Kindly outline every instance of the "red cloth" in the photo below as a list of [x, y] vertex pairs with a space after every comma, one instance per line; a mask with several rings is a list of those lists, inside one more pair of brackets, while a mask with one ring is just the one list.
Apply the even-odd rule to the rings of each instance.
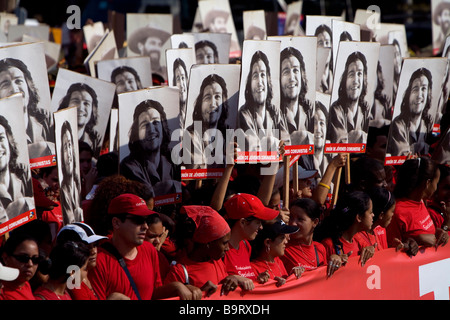
[[217, 285], [221, 281], [228, 276], [225, 270], [225, 266], [222, 260], [211, 260], [204, 262], [198, 262], [191, 260], [187, 257], [183, 257], [177, 265], [172, 265], [164, 281], [165, 284], [175, 281], [179, 281], [186, 284], [186, 277], [182, 264], [186, 268], [188, 275], [189, 284], [193, 285], [200, 288], [209, 280], [210, 281]]
[[[115, 292], [121, 293], [129, 297], [133, 300], [138, 300], [124, 271], [115, 257], [101, 247], [98, 248], [97, 265], [94, 269], [89, 271], [88, 277], [95, 292], [100, 300], [105, 300], [111, 294]], [[154, 288], [162, 285], [160, 274], [159, 265], [158, 253], [154, 246], [145, 240], [143, 244], [137, 247], [138, 252], [136, 257], [132, 260], [124, 259], [132, 277], [137, 287], [142, 300], [150, 300], [152, 296]]]
[[402, 200], [397, 200], [393, 217], [391, 222], [387, 228], [387, 237], [389, 246], [396, 246], [394, 239], [397, 238], [403, 241], [410, 237], [414, 237], [423, 234], [435, 234], [435, 228], [433, 222], [423, 201], [417, 202], [418, 201], [400, 199]]
[[327, 254], [324, 246], [320, 242], [313, 241], [311, 245], [299, 245], [290, 243], [286, 244], [285, 253], [281, 258], [284, 264], [285, 268], [289, 271], [293, 268], [299, 266], [304, 267], [306, 271], [313, 270], [317, 268], [316, 247], [319, 260], [319, 266], [326, 265], [327, 261]]
[[82, 281], [80, 287], [80, 288], [69, 289], [68, 291], [71, 296], [72, 300], [99, 300], [98, 298], [92, 290], [88, 287], [86, 283]]
[[427, 206], [427, 208], [431, 218], [432, 219], [435, 226], [435, 228], [441, 228], [444, 222], [444, 218], [442, 214], [439, 206], [433, 202], [430, 202]]
[[15, 287], [11, 286], [9, 282], [3, 281], [2, 283], [4, 287], [1, 290], [0, 296], [0, 300], [36, 300], [34, 296], [30, 285], [27, 281], [23, 286], [19, 287]]
[[60, 203], [61, 202], [56, 202], [60, 205], [58, 207], [54, 207], [54, 209], [49, 211], [43, 211], [42, 216], [42, 220], [48, 223], [56, 223], [57, 227], [56, 233], [58, 233], [63, 226], [63, 222], [62, 207]]
[[333, 243], [332, 239], [331, 238], [327, 238], [322, 241], [322, 243], [324, 246], [326, 250], [327, 255], [327, 259], [333, 254], [347, 254], [351, 252], [352, 252], [351, 256], [355, 256], [358, 255], [359, 249], [358, 243], [353, 239], [352, 243], [348, 241], [341, 237], [339, 240], [342, 244], [342, 247], [343, 253], [339, 247], [339, 252], [336, 251], [336, 247]]
[[364, 231], [360, 232], [359, 232], [354, 236], [354, 240], [357, 242], [360, 249], [364, 247], [371, 246], [372, 246], [376, 243], [377, 243], [376, 250], [377, 251], [383, 250], [387, 248], [387, 242], [386, 229], [380, 226], [376, 226], [374, 229], [374, 235]]
[[233, 248], [230, 244], [230, 249], [226, 253], [224, 259], [226, 270], [229, 275], [239, 275], [256, 281], [257, 277], [250, 263], [251, 250], [251, 246], [246, 240], [242, 240], [239, 244], [239, 248], [237, 249]]
[[66, 290], [64, 294], [65, 295], [58, 295], [49, 289], [42, 286], [39, 286], [34, 292], [34, 293], [36, 300], [72, 300], [72, 299], [70, 295]]
[[282, 261], [279, 257], [275, 257], [273, 262], [258, 259], [254, 260], [251, 261], [251, 264], [257, 275], [266, 271], [266, 269], [269, 273], [270, 277], [270, 279], [274, 279], [276, 277], [281, 277], [285, 278], [289, 275]]

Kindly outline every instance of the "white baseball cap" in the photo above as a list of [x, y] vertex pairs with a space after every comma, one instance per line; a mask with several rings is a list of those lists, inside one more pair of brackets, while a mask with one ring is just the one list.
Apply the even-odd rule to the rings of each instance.
[[18, 276], [19, 274], [19, 269], [13, 268], [8, 267], [4, 266], [0, 263], [0, 280], [7, 281], [11, 281], [15, 280]]

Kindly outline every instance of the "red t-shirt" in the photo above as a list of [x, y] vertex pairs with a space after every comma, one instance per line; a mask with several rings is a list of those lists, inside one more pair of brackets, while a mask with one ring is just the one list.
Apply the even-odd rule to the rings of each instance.
[[230, 249], [226, 253], [224, 259], [226, 270], [229, 275], [237, 275], [245, 277], [256, 281], [257, 277], [252, 267], [250, 262], [251, 250], [251, 246], [246, 240], [242, 240], [239, 244], [239, 248], [237, 249], [233, 248], [230, 244]]
[[352, 252], [351, 256], [353, 256], [357, 255], [359, 251], [359, 247], [357, 242], [354, 239], [352, 242], [348, 242], [348, 241], [341, 237], [339, 240], [342, 244], [342, 248], [340, 247], [336, 248], [336, 247], [331, 238], [327, 238], [322, 241], [322, 243], [324, 246], [326, 250], [327, 255], [327, 259], [333, 254], [347, 254], [351, 252]]
[[[138, 300], [134, 292], [127, 276], [125, 272], [115, 257], [104, 249], [99, 246], [97, 260], [97, 266], [88, 272], [88, 277], [95, 292], [100, 300], [105, 300], [111, 294], [115, 292], [121, 293], [127, 296], [132, 300]], [[152, 296], [154, 288], [162, 285], [159, 268], [159, 264], [158, 253], [154, 246], [145, 240], [143, 244], [137, 247], [138, 252], [136, 257], [132, 260], [124, 259], [128, 269], [137, 287], [142, 300], [150, 300]]]
[[65, 295], [59, 295], [55, 293], [47, 288], [40, 286], [34, 291], [34, 295], [37, 301], [38, 300], [72, 300], [71, 296], [70, 295], [66, 290], [64, 294]]
[[[309, 245], [299, 244], [295, 244], [288, 242], [285, 249], [285, 254], [280, 258], [283, 262], [286, 269], [290, 271], [293, 268], [299, 266], [304, 267], [306, 271], [314, 270], [319, 266], [325, 265], [327, 262], [327, 256], [325, 248], [321, 243], [314, 241]], [[317, 256], [319, 259], [319, 263], [317, 263]], [[316, 250], [318, 252], [316, 257]]]
[[361, 249], [368, 246], [372, 246], [376, 243], [377, 244], [376, 249], [376, 251], [384, 250], [388, 247], [387, 244], [386, 229], [378, 225], [374, 228], [373, 232], [375, 233], [371, 234], [365, 231], [357, 232], [359, 233], [355, 234], [354, 239], [358, 244], [359, 248]]
[[42, 220], [48, 223], [55, 223], [57, 226], [56, 234], [58, 233], [63, 226], [63, 218], [61, 205], [58, 201], [57, 203], [60, 205], [56, 207], [55, 206], [53, 210], [43, 211], [42, 216]]
[[435, 226], [435, 228], [441, 228], [444, 222], [444, 218], [438, 205], [437, 205], [432, 202], [430, 202], [429, 204], [428, 202], [427, 208], [431, 218], [432, 219]]
[[82, 281], [80, 287], [81, 288], [68, 289], [68, 291], [71, 296], [73, 300], [98, 300], [98, 298], [93, 291], [88, 287], [86, 283]]
[[177, 265], [172, 265], [164, 281], [165, 284], [176, 281], [187, 283], [186, 276], [183, 266], [185, 267], [188, 275], [189, 284], [193, 285], [200, 288], [209, 280], [210, 281], [217, 285], [221, 281], [228, 276], [225, 270], [225, 266], [222, 260], [211, 260], [204, 262], [200, 262], [194, 261], [184, 256]]
[[27, 281], [23, 286], [19, 287], [11, 286], [9, 285], [12, 284], [6, 281], [3, 281], [2, 283], [4, 287], [0, 290], [0, 300], [36, 300], [34, 296], [30, 285]]
[[289, 275], [283, 263], [279, 257], [275, 257], [273, 262], [258, 259], [254, 260], [251, 261], [251, 264], [257, 275], [266, 271], [266, 269], [269, 273], [270, 277], [270, 279], [274, 279], [276, 277], [281, 277], [285, 278]]
[[391, 222], [387, 228], [387, 237], [389, 246], [396, 246], [393, 240], [397, 238], [403, 241], [410, 237], [414, 237], [423, 234], [435, 234], [436, 230], [433, 222], [423, 201], [403, 200], [397, 200], [393, 217]]

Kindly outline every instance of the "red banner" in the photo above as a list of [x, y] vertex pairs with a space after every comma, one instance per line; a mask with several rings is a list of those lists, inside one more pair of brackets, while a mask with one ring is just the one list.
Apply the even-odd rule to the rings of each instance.
[[358, 257], [350, 258], [347, 264], [330, 277], [326, 276], [326, 267], [321, 267], [313, 271], [306, 272], [298, 280], [290, 276], [286, 283], [280, 287], [276, 287], [273, 280], [263, 285], [257, 285], [253, 291], [243, 292], [239, 289], [224, 296], [220, 296], [220, 288], [210, 297], [204, 300], [314, 300], [415, 300], [419, 299], [430, 300], [449, 300], [450, 276], [450, 243], [443, 247], [422, 249], [416, 256], [410, 257], [402, 252], [396, 252], [394, 248], [380, 251], [363, 266], [358, 263]]
[[366, 144], [364, 143], [327, 143], [325, 146], [324, 153], [365, 153]]
[[214, 169], [182, 169], [181, 172], [181, 179], [184, 180], [209, 179], [216, 179], [220, 178], [223, 174], [224, 170], [224, 168], [216, 168]]
[[408, 156], [386, 156], [385, 159], [385, 165], [400, 165], [404, 163], [407, 157]]
[[32, 209], [15, 217], [12, 219], [0, 224], [0, 236], [1, 236], [10, 231], [25, 224], [26, 223], [34, 219], [36, 219], [36, 210]]
[[298, 155], [310, 154], [314, 154], [314, 145], [289, 145], [284, 147], [285, 151], [284, 155], [288, 156], [289, 155], [293, 156]]
[[37, 158], [30, 159], [30, 169], [36, 169], [45, 167], [54, 166], [56, 165], [56, 156], [54, 155], [48, 155], [50, 156], [46, 156]]

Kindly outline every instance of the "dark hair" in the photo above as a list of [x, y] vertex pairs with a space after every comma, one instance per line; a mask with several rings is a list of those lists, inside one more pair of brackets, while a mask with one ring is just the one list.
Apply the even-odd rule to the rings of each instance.
[[352, 37], [349, 32], [345, 31], [343, 31], [340, 35], [340, 39], [338, 40], [343, 41], [351, 41], [353, 40]]
[[329, 113], [327, 109], [323, 104], [322, 102], [318, 101], [316, 101], [315, 104], [315, 112], [320, 111], [322, 111], [324, 113], [325, 117], [325, 119], [328, 119], [328, 115]]
[[115, 79], [117, 75], [121, 74], [125, 72], [129, 72], [130, 73], [134, 76], [137, 86], [138, 89], [142, 89], [141, 79], [140, 78], [136, 70], [135, 69], [128, 66], [119, 66], [112, 71], [111, 76], [111, 81], [112, 83], [116, 83]]
[[395, 185], [394, 193], [397, 199], [404, 198], [408, 198], [411, 193], [417, 188], [423, 187], [423, 185], [428, 179], [432, 179], [435, 177], [436, 171], [438, 167], [435, 161], [426, 156], [422, 156], [416, 159], [409, 159], [404, 162], [398, 169], [396, 187]]
[[377, 141], [377, 137], [379, 136], [383, 136], [388, 137], [389, 131], [389, 126], [387, 125], [385, 125], [380, 128], [369, 126], [367, 138], [367, 148], [370, 148], [374, 146]]
[[439, 164], [438, 167], [440, 171], [440, 178], [438, 182], [438, 186], [443, 181], [450, 175], [450, 167], [444, 164]]
[[19, 150], [15, 141], [11, 127], [7, 119], [1, 115], [0, 116], [0, 126], [3, 126], [5, 130], [8, 141], [8, 143], [10, 151], [10, 158], [8, 164], [9, 170], [12, 172], [18, 173], [19, 167], [17, 160], [18, 160]]
[[214, 54], [214, 62], [217, 63], [218, 61], [218, 51], [216, 45], [212, 42], [208, 40], [202, 40], [196, 43], [195, 44], [195, 51], [204, 47], [209, 47], [213, 50]]
[[[283, 49], [280, 55], [280, 82], [281, 80], [281, 75], [282, 71], [281, 68], [282, 62], [290, 57], [295, 57], [299, 61], [301, 74], [301, 87], [298, 99], [303, 108], [306, 108], [310, 106], [310, 103], [306, 101], [306, 94], [308, 90], [305, 65], [304, 59], [300, 51], [292, 47], [288, 47]], [[285, 107], [285, 103], [282, 102], [286, 99], [282, 93], [281, 98], [281, 103], [280, 105], [282, 108]]]
[[271, 230], [270, 226], [275, 222], [273, 221], [262, 221], [263, 228], [258, 233], [254, 240], [251, 241], [251, 260], [258, 258], [261, 254], [265, 248], [264, 241], [267, 239], [271, 239], [269, 240], [274, 241], [278, 236], [282, 235], [281, 233], [277, 234]]
[[91, 117], [85, 127], [85, 131], [88, 135], [91, 141], [95, 141], [98, 140], [97, 136], [98, 134], [95, 129], [98, 119], [98, 100], [97, 95], [93, 88], [88, 85], [84, 83], [73, 83], [69, 88], [66, 94], [59, 105], [58, 110], [61, 110], [71, 106], [69, 105], [72, 93], [86, 91], [92, 98], [92, 112]]
[[184, 61], [182, 59], [178, 58], [174, 61], [173, 66], [173, 84], [176, 84], [176, 77], [175, 72], [178, 67], [181, 67], [184, 71], [187, 78], [188, 75], [187, 68]]
[[358, 51], [350, 54], [347, 59], [344, 71], [341, 77], [338, 92], [338, 103], [341, 105], [348, 105], [346, 102], [347, 98], [346, 87], [346, 83], [348, 75], [348, 69], [351, 63], [353, 63], [359, 60], [363, 65], [364, 68], [363, 85], [359, 99], [358, 104], [363, 107], [367, 108], [367, 104], [364, 99], [367, 92], [367, 61], [365, 55]]
[[69, 266], [77, 266], [80, 268], [85, 264], [88, 259], [90, 255], [90, 250], [88, 246], [82, 242], [77, 242], [70, 241], [62, 243], [57, 243], [52, 250], [50, 254], [45, 267], [41, 267], [40, 271], [44, 274], [48, 274], [51, 280], [59, 280], [63, 283], [66, 282], [70, 275], [67, 271]]
[[270, 107], [272, 105], [273, 93], [272, 85], [271, 80], [271, 73], [268, 58], [263, 52], [258, 50], [253, 55], [250, 64], [249, 72], [247, 77], [247, 81], [244, 93], [246, 103], [253, 101], [253, 97], [251, 89], [252, 71], [253, 66], [256, 62], [261, 61], [265, 64], [267, 72], [267, 86], [268, 88], [266, 102], [266, 107]]
[[38, 242], [35, 237], [30, 234], [26, 232], [12, 232], [9, 237], [0, 249], [0, 259], [1, 257], [2, 252], [3, 253], [9, 256], [12, 256], [17, 247], [21, 245], [23, 242], [28, 241], [34, 241], [38, 247]]
[[322, 213], [322, 209], [320, 205], [316, 202], [313, 200], [309, 198], [299, 198], [295, 200], [290, 204], [290, 208], [294, 207], [298, 207], [304, 210], [304, 211], [311, 220], [318, 219], [320, 220]]
[[350, 175], [351, 175], [351, 183], [353, 187], [359, 190], [367, 190], [373, 187], [373, 183], [376, 181], [377, 177], [376, 173], [380, 171], [384, 171], [384, 167], [381, 162], [373, 158], [366, 156], [362, 156], [352, 163]]
[[324, 24], [322, 24], [318, 26], [315, 31], [314, 36], [316, 36], [316, 37], [320, 34], [325, 32], [329, 34], [330, 35], [330, 39], [332, 39], [332, 32], [330, 27]]
[[94, 153], [92, 148], [89, 144], [84, 141], [79, 141], [79, 154], [81, 154], [81, 152], [86, 151], [90, 153], [92, 157], [93, 155], [94, 157]]
[[326, 217], [321, 225], [319, 225], [314, 234], [316, 241], [321, 241], [326, 238], [331, 238], [334, 245], [341, 246], [343, 245], [339, 239], [346, 230], [351, 227], [354, 222], [357, 215], [363, 215], [367, 211], [370, 206], [370, 199], [369, 195], [361, 191], [354, 191], [340, 195], [336, 204], [335, 208], [331, 211], [330, 215]]
[[97, 162], [96, 166], [98, 173], [98, 177], [101, 178], [113, 175], [118, 173], [119, 171], [119, 160], [118, 156], [116, 152], [108, 152], [110, 153], [103, 154], [99, 156]]
[[389, 209], [396, 203], [395, 196], [391, 192], [384, 188], [378, 187], [372, 189], [369, 193], [369, 195], [372, 201], [373, 207], [374, 221], [378, 220], [379, 217], [381, 213], [384, 213]]
[[140, 147], [140, 143], [138, 129], [138, 119], [140, 114], [150, 109], [154, 109], [160, 114], [162, 127], [163, 131], [163, 137], [162, 142], [160, 147], [161, 151], [161, 154], [165, 156], [170, 160], [170, 152], [168, 146], [171, 140], [170, 132], [167, 121], [167, 117], [163, 107], [159, 102], [154, 100], [150, 99], [143, 101], [136, 106], [133, 117], [133, 122], [129, 132], [129, 148], [131, 153], [138, 154], [141, 152]]
[[220, 117], [218, 121], [217, 128], [222, 134], [225, 138], [226, 123], [225, 125], [228, 115], [228, 102], [227, 104], [228, 97], [228, 93], [225, 81], [222, 77], [216, 74], [211, 74], [204, 78], [203, 80], [197, 97], [194, 104], [194, 108], [192, 116], [192, 121], [202, 121], [203, 127], [202, 106], [202, 102], [205, 88], [209, 85], [215, 83], [219, 84], [222, 90], [222, 109]]

